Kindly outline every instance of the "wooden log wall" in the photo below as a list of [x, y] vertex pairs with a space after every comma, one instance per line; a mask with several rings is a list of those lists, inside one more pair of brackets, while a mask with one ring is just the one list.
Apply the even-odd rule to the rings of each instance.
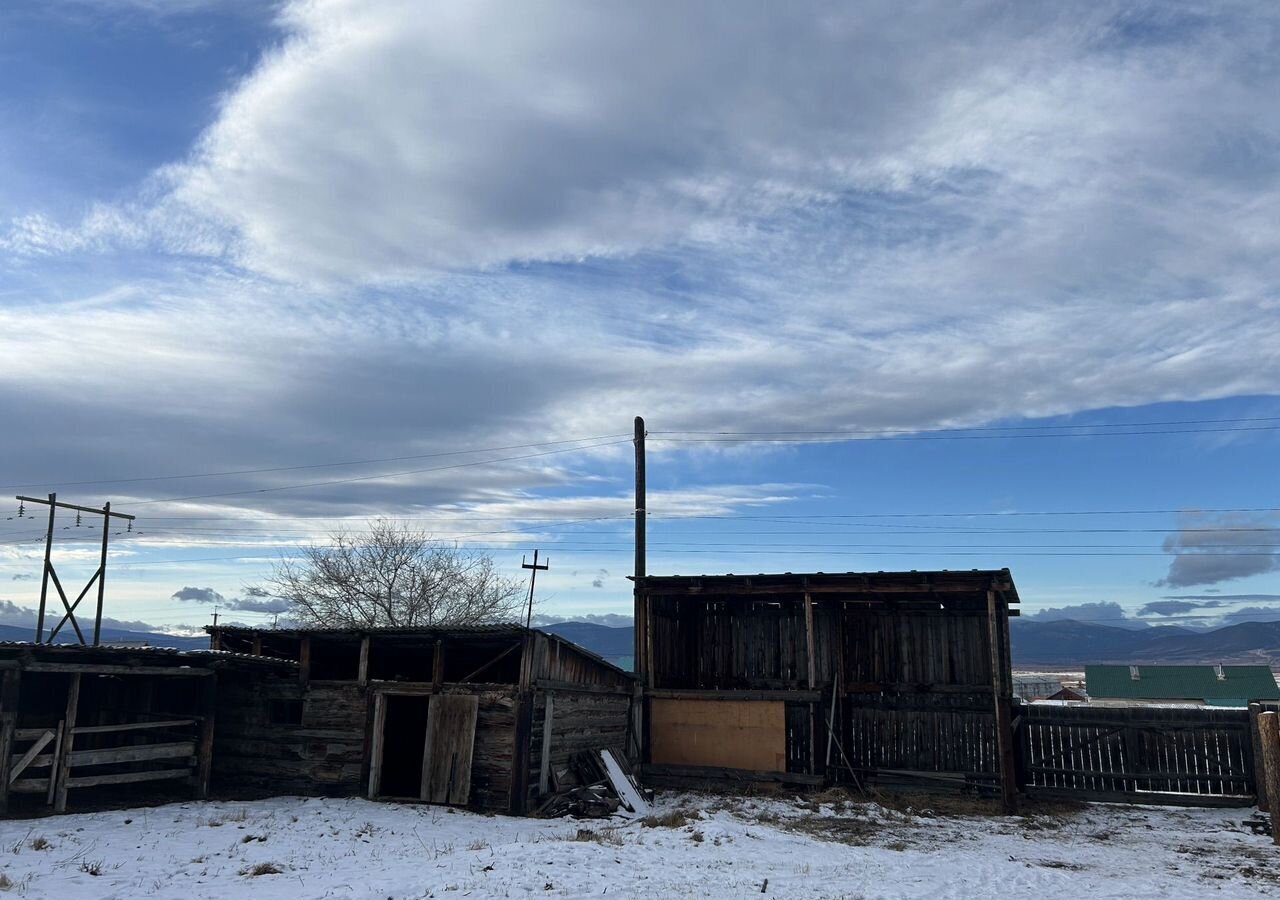
[[[366, 691], [356, 683], [312, 681], [305, 689], [295, 677], [246, 677], [232, 674], [221, 679], [218, 690], [212, 778], [215, 791], [251, 790], [259, 792], [346, 795], [360, 793], [364, 759], [367, 710]], [[301, 721], [295, 724], [283, 721], [293, 709], [301, 703]]]
[[[537, 691], [532, 698], [533, 708], [530, 739], [530, 809], [538, 795], [544, 763], [543, 747], [550, 751], [546, 761], [550, 772], [563, 771], [568, 767], [570, 757], [577, 752], [609, 748], [625, 756], [629, 745], [632, 693], [556, 689]], [[547, 709], [548, 701], [551, 705], [550, 738], [546, 739]]]
[[530, 635], [530, 654], [529, 671], [532, 680], [550, 681], [581, 686], [596, 686], [629, 689], [635, 684], [635, 679], [627, 673], [615, 669], [573, 646], [546, 634], [536, 633]]
[[1221, 806], [1253, 805], [1256, 792], [1248, 710], [1204, 708], [1185, 709], [1135, 706], [1119, 708], [1038, 706], [1033, 704], [1020, 707], [1019, 749], [1027, 794], [1039, 796], [1059, 796], [1087, 800]]

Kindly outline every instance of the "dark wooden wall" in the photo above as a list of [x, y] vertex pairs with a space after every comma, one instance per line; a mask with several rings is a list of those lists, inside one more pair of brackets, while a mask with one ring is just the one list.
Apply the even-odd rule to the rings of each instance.
[[[360, 793], [364, 766], [367, 707], [365, 690], [353, 681], [312, 681], [305, 690], [295, 677], [249, 677], [237, 674], [222, 677], [218, 686], [213, 771], [214, 790], [225, 793], [243, 790], [266, 794], [292, 793], [345, 795]], [[273, 701], [302, 702], [302, 724], [278, 724], [271, 722]]]
[[532, 715], [530, 731], [529, 801], [531, 805], [536, 801], [542, 769], [547, 702], [551, 697], [551, 731], [549, 761], [552, 771], [565, 770], [574, 753], [608, 748], [628, 756], [632, 696], [631, 692], [578, 691], [559, 689], [552, 691], [538, 691], [532, 698]]
[[[869, 608], [822, 596], [812, 600], [815, 688], [831, 685], [838, 679], [847, 691], [929, 689], [936, 686], [990, 688], [992, 678], [987, 608], [969, 604]], [[652, 596], [653, 654], [653, 687], [657, 689], [792, 689], [809, 687], [809, 655], [803, 594], [778, 596], [767, 599]]]

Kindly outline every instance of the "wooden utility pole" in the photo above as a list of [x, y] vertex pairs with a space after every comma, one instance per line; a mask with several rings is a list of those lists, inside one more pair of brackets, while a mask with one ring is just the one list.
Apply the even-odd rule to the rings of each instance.
[[645, 424], [642, 417], [636, 416], [634, 422], [635, 470], [635, 554], [633, 575], [637, 580], [646, 576], [646, 507], [645, 466]]
[[[109, 501], [101, 509], [70, 504], [58, 501], [56, 493], [50, 493], [46, 499], [18, 496], [19, 502], [49, 505], [49, 513], [37, 624], [36, 643], [45, 643], [44, 627], [48, 595], [48, 586], [51, 579], [63, 605], [65, 615], [49, 633], [47, 642], [51, 643], [63, 626], [70, 623], [81, 644], [87, 644], [75, 615], [76, 609], [92, 587], [97, 584], [97, 600], [92, 645], [99, 645], [105, 594], [105, 586], [110, 528], [114, 517], [128, 521], [130, 531], [135, 516], [111, 511]], [[80, 513], [102, 516], [102, 536], [99, 566], [73, 602], [69, 601], [52, 562], [52, 555], [56, 512], [59, 508], [77, 512], [77, 527], [80, 523]]]
[[531, 570], [531, 579], [528, 597], [528, 608], [526, 624], [526, 628], [531, 627], [531, 621], [536, 580], [537, 571], [544, 571], [549, 569], [549, 560], [543, 564], [538, 564], [538, 557], [539, 551], [535, 549], [532, 564], [528, 563], [522, 556], [522, 569]]

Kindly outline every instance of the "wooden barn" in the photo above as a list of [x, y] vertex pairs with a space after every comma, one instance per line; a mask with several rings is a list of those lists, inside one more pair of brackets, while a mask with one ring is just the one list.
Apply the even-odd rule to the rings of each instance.
[[268, 659], [161, 649], [10, 643], [0, 645], [0, 810], [24, 814], [66, 810], [70, 795], [74, 805], [136, 805], [139, 801], [209, 796], [217, 684], [224, 674], [253, 680], [297, 666]]
[[639, 746], [631, 723], [637, 683], [632, 675], [557, 635], [511, 624], [432, 629], [294, 630], [209, 627], [213, 649], [290, 662], [293, 670], [271, 673], [231, 673], [219, 683], [212, 772], [214, 789], [234, 786], [263, 793], [363, 794], [371, 798], [411, 799], [513, 813], [528, 812], [576, 751], [610, 748], [635, 758]]
[[1009, 570], [893, 572], [641, 577], [635, 580], [637, 673], [646, 691], [642, 748], [643, 774], [650, 784], [686, 785], [693, 782], [774, 781], [810, 784], [912, 783], [998, 793], [1012, 807], [1016, 787], [1010, 715], [1012, 703], [1008, 621], [1019, 598]]

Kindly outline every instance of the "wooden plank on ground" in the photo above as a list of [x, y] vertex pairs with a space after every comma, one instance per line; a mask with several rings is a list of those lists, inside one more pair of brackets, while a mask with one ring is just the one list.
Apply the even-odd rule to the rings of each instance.
[[464, 806], [469, 801], [472, 760], [478, 711], [478, 696], [438, 694], [432, 697], [428, 711], [423, 767], [421, 799], [430, 802]]

